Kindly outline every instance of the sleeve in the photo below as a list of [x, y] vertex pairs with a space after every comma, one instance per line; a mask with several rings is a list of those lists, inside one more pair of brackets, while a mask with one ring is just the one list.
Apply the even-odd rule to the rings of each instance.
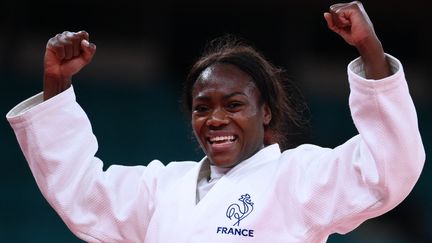
[[[349, 102], [354, 123], [359, 133], [356, 151], [353, 158], [354, 165], [359, 171], [372, 172], [363, 174], [361, 179], [367, 182], [381, 194], [379, 203], [371, 209], [376, 214], [381, 214], [390, 210], [402, 201], [410, 192], [420, 176], [425, 160], [425, 152], [418, 126], [418, 122], [415, 107], [411, 98], [401, 63], [394, 57], [387, 55], [391, 67], [394, 72], [392, 76], [379, 80], [368, 80], [362, 77], [363, 64], [359, 58], [350, 63], [348, 70], [351, 92]], [[344, 155], [344, 147], [335, 150]]]
[[147, 167], [141, 166], [128, 167], [124, 166], [112, 166], [103, 172], [103, 162], [95, 156], [98, 146], [89, 121], [86, 114], [76, 102], [72, 87], [62, 93], [42, 103], [42, 93], [32, 97], [19, 104], [7, 114], [7, 118], [12, 127], [38, 186], [44, 196], [73, 233], [78, 237], [88, 242], [143, 242], [146, 234], [146, 230], [154, 207], [153, 202], [154, 194], [157, 183], [156, 177], [164, 166], [158, 161], [153, 161]]
[[394, 73], [390, 76], [380, 80], [369, 80], [362, 77], [363, 65], [360, 58], [351, 62], [348, 67], [348, 76], [351, 90], [349, 101], [352, 117], [359, 134], [341, 145], [333, 149], [320, 148], [312, 145], [302, 145], [292, 153], [286, 153], [295, 157], [296, 165], [288, 167], [293, 183], [291, 187], [304, 213], [304, 221], [311, 231], [320, 232], [325, 236], [336, 232], [344, 234], [352, 230], [367, 219], [379, 216], [392, 209], [405, 199], [412, 189], [420, 176], [425, 160], [425, 153], [418, 127], [415, 108], [410, 95], [401, 64], [396, 58], [386, 55]]

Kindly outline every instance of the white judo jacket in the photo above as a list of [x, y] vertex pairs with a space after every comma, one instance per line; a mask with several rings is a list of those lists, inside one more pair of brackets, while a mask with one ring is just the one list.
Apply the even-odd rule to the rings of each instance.
[[196, 202], [197, 178], [203, 161], [172, 162], [165, 166], [159, 161], [152, 161], [146, 166], [111, 166], [104, 172], [102, 160], [95, 157], [98, 146], [87, 116], [75, 100], [73, 87], [44, 102], [41, 93], [20, 103], [6, 115], [14, 130], [22, 150], [38, 185], [44, 196], [75, 235], [88, 242], [207, 243], [288, 243], [325, 242], [330, 234], [350, 232], [366, 219], [378, 216], [394, 208], [409, 194], [419, 177], [425, 160], [425, 154], [418, 128], [416, 113], [404, 75], [402, 66], [398, 60], [388, 55], [394, 74], [381, 80], [368, 80], [364, 78], [361, 59], [355, 60], [348, 65], [348, 77], [351, 91], [349, 101], [352, 117], [359, 134], [341, 145], [333, 149], [307, 144], [281, 152], [277, 144], [270, 145], [226, 173], [200, 201]]

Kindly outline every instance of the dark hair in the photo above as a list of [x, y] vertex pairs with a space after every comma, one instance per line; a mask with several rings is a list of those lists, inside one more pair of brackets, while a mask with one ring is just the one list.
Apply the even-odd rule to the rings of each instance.
[[209, 42], [202, 55], [195, 63], [192, 67], [183, 86], [183, 95], [182, 99], [183, 107], [189, 114], [192, 109], [192, 90], [195, 83], [201, 74], [206, 68], [215, 64], [230, 64], [235, 66], [251, 76], [255, 85], [260, 92], [262, 101], [269, 106], [272, 114], [272, 118], [265, 130], [264, 144], [267, 145], [274, 143], [278, 143], [282, 150], [292, 148], [302, 143], [307, 139], [309, 127], [309, 111], [299, 90], [286, 76], [285, 70], [274, 66], [268, 61], [255, 49], [251, 45], [240, 39], [231, 35], [226, 35]]

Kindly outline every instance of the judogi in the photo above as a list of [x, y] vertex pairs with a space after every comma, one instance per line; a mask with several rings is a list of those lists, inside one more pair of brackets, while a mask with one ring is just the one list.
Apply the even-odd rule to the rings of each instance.
[[267, 146], [248, 159], [228, 170], [210, 166], [207, 157], [198, 162], [186, 161], [164, 164], [156, 160], [145, 166], [126, 166], [114, 165], [103, 171], [103, 162], [95, 156], [98, 146], [88, 117], [76, 101], [73, 87], [46, 101], [38, 94], [20, 103], [6, 115], [14, 130], [22, 150], [38, 185], [44, 196], [75, 235], [88, 242], [208, 243], [253, 242], [259, 243], [324, 242], [331, 233], [347, 233], [369, 218], [378, 216], [394, 208], [409, 194], [419, 177], [425, 160], [425, 154], [418, 128], [415, 108], [411, 99], [401, 63], [394, 57], [387, 55], [393, 74], [381, 80], [368, 80], [364, 78], [363, 64], [360, 58], [353, 61], [348, 65], [348, 77], [351, 91], [349, 101], [352, 117], [359, 134], [336, 148], [325, 148], [308, 144], [282, 152], [277, 144]]

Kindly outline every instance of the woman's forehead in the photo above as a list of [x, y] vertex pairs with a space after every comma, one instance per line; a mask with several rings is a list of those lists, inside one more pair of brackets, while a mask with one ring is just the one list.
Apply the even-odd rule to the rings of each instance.
[[225, 79], [226, 80], [215, 78], [209, 78], [207, 79], [198, 80], [194, 87], [192, 91], [192, 100], [206, 100], [221, 99], [225, 100], [232, 97], [241, 96], [250, 99], [258, 100], [260, 95], [258, 90], [253, 82], [249, 80]]
[[231, 64], [215, 64], [210, 66], [203, 70], [194, 85], [193, 90], [198, 89], [208, 88], [217, 89], [231, 89], [235, 88], [237, 89], [250, 88], [254, 88], [255, 85], [251, 76], [237, 67]]

